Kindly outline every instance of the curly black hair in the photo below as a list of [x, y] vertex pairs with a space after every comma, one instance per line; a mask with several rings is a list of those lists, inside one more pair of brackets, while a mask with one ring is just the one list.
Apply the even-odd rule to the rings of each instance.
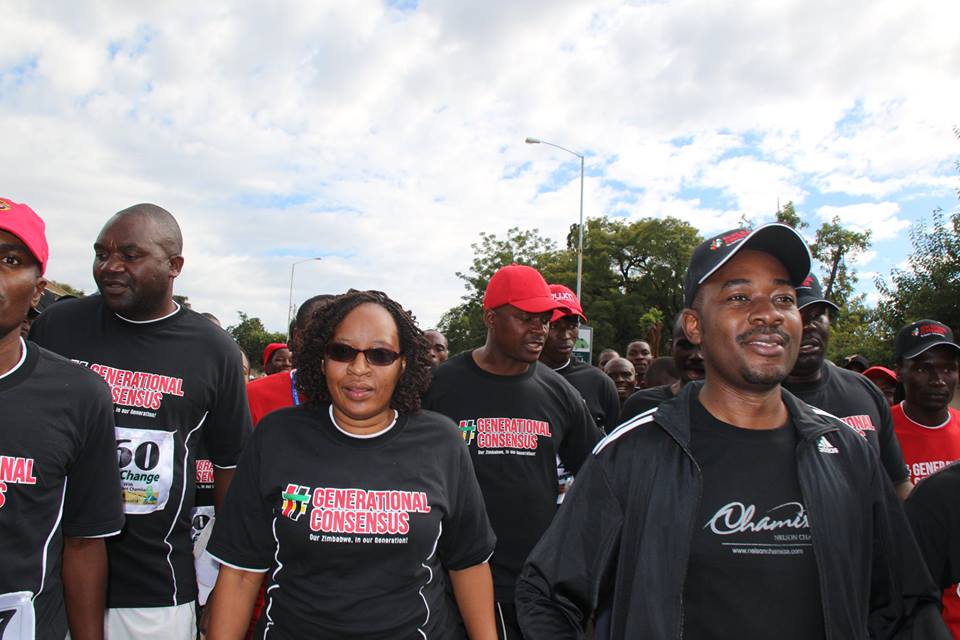
[[305, 397], [305, 404], [316, 407], [330, 402], [330, 396], [322, 366], [325, 348], [339, 325], [348, 314], [360, 305], [370, 303], [377, 304], [390, 313], [398, 328], [401, 355], [406, 358], [406, 367], [399, 380], [391, 398], [390, 406], [401, 414], [410, 414], [420, 409], [422, 396], [430, 385], [432, 373], [428, 342], [417, 325], [414, 316], [385, 294], [378, 291], [358, 291], [352, 289], [315, 310], [302, 336], [300, 347], [294, 354], [294, 364], [297, 369], [296, 383], [298, 391]]

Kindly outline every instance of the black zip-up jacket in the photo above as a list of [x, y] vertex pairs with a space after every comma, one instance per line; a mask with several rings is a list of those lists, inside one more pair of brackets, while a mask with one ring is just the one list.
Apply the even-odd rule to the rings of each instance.
[[[582, 639], [586, 619], [599, 608], [598, 625], [610, 639], [672, 640], [682, 638], [684, 580], [702, 488], [700, 470], [689, 446], [691, 405], [703, 385], [688, 383], [677, 397], [621, 425], [596, 446], [548, 530], [530, 555], [518, 581], [516, 599], [519, 620], [526, 640]], [[861, 436], [843, 423], [782, 391], [782, 396], [799, 436], [796, 454], [801, 491], [807, 510], [819, 574], [826, 635], [829, 640], [881, 638], [951, 639], [939, 614], [939, 595], [925, 567], [900, 504], [876, 456]]]

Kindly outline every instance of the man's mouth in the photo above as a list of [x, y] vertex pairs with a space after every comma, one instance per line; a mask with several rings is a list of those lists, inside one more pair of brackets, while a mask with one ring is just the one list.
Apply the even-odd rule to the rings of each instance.
[[775, 329], [773, 330], [755, 330], [741, 335], [737, 337], [737, 342], [758, 354], [765, 357], [779, 356], [784, 352], [785, 346], [789, 341], [789, 337], [781, 331]]

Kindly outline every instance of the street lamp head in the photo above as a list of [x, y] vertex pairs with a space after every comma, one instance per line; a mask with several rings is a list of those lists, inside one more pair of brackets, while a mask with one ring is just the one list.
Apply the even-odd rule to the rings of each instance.
[[528, 144], [537, 144], [541, 143], [541, 139], [531, 137], [527, 137], [524, 141]]

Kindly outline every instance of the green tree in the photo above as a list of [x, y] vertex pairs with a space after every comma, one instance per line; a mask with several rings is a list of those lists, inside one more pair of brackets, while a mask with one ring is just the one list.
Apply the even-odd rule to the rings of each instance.
[[864, 300], [865, 296], [861, 295], [851, 299], [842, 307], [833, 324], [827, 355], [828, 359], [836, 362], [843, 357], [855, 354], [864, 355], [871, 363], [892, 365], [892, 353], [890, 347], [893, 337], [880, 312], [874, 308], [867, 307]]
[[835, 216], [830, 222], [824, 222], [816, 233], [816, 240], [811, 247], [811, 253], [824, 267], [821, 282], [825, 297], [841, 306], [845, 305], [852, 295], [854, 287], [858, 279], [854, 271], [849, 269], [848, 263], [870, 247], [871, 231], [858, 232], [842, 227], [839, 218]]
[[914, 225], [910, 234], [912, 251], [908, 259], [910, 268], [905, 270], [895, 269], [891, 272], [889, 286], [883, 277], [877, 277], [876, 284], [882, 296], [878, 307], [891, 335], [905, 324], [924, 318], [934, 319], [960, 330], [960, 232], [960, 210], [946, 218], [940, 209], [933, 212], [933, 222], [928, 228], [921, 224]]
[[240, 320], [238, 324], [227, 327], [228, 332], [247, 355], [253, 369], [262, 371], [262, 355], [265, 348], [270, 342], [286, 342], [286, 334], [281, 332], [268, 332], [260, 319], [255, 317], [251, 318], [245, 312], [237, 311]]
[[800, 216], [796, 211], [792, 201], [788, 201], [786, 204], [779, 208], [775, 215], [776, 221], [790, 226], [799, 231], [809, 226]]

